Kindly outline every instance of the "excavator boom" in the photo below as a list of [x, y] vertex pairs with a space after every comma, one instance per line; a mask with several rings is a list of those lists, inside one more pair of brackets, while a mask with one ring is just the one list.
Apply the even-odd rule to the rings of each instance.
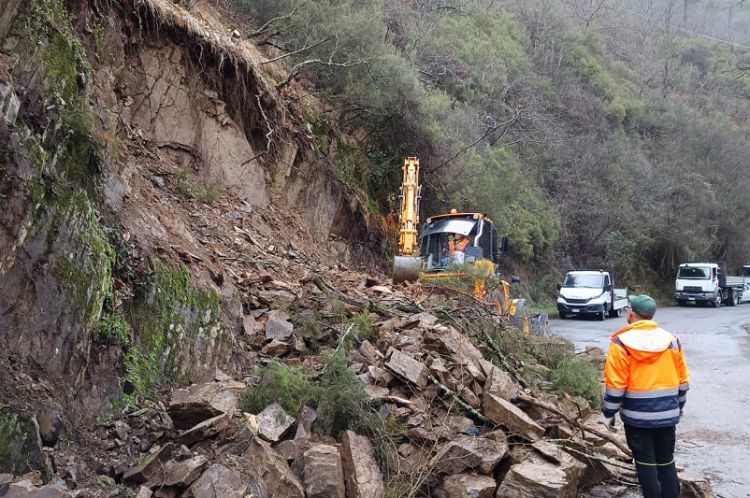
[[419, 222], [419, 210], [421, 198], [421, 187], [419, 183], [419, 159], [415, 157], [408, 157], [404, 160], [402, 185], [400, 189], [400, 205], [399, 222], [400, 226], [399, 255], [394, 258], [394, 264], [393, 277], [394, 283], [417, 280], [421, 266], [421, 259], [416, 255], [418, 251], [418, 238], [417, 229]]

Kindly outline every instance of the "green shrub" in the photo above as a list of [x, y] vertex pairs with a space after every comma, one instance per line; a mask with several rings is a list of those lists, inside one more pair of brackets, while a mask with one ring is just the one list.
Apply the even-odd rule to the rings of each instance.
[[602, 386], [600, 380], [600, 374], [587, 358], [580, 358], [566, 357], [551, 371], [551, 380], [558, 389], [569, 394], [574, 395], [581, 396], [586, 399], [594, 406], [600, 405], [602, 401]]
[[316, 405], [319, 392], [317, 387], [311, 379], [311, 373], [301, 367], [289, 367], [275, 360], [258, 370], [259, 380], [257, 385], [251, 386], [247, 389], [242, 407], [245, 412], [258, 413], [272, 403], [277, 402], [289, 413], [296, 415], [304, 404]]

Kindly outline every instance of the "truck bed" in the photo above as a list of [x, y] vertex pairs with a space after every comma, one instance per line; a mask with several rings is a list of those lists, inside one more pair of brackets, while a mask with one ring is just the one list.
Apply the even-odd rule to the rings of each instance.
[[744, 279], [743, 277], [731, 276], [726, 276], [726, 287], [742, 287], [744, 284]]

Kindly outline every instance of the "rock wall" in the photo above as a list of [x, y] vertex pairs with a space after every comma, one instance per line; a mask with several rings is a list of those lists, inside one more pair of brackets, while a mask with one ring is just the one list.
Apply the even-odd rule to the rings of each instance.
[[181, 383], [204, 379], [224, 357], [227, 340], [241, 324], [241, 299], [236, 288], [221, 276], [221, 267], [195, 268], [190, 263], [207, 260], [194, 220], [199, 213], [170, 204], [175, 190], [193, 197], [215, 195], [266, 221], [265, 233], [276, 233], [278, 228], [266, 215], [267, 209], [298, 214], [303, 226], [293, 226], [320, 241], [339, 238], [328, 245], [334, 261], [346, 261], [374, 241], [363, 216], [353, 208], [326, 158], [319, 158], [278, 98], [275, 89], [256, 63], [262, 56], [252, 45], [235, 39], [169, 2], [67, 2], [63, 0], [8, 1], [0, 17], [0, 243], [0, 354], [73, 386], [59, 399], [85, 420], [120, 399], [122, 390], [138, 395], [166, 380]]

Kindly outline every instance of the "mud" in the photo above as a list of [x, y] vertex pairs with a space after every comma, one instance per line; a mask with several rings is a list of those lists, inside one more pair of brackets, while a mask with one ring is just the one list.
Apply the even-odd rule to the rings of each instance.
[[[685, 345], [687, 362], [691, 372], [691, 385], [683, 419], [679, 425], [676, 455], [678, 466], [688, 471], [704, 473], [711, 477], [717, 496], [729, 498], [750, 497], [750, 426], [748, 422], [748, 410], [750, 406], [750, 336], [745, 328], [750, 322], [750, 305], [744, 304], [738, 307], [708, 308], [664, 308], [659, 310], [655, 318], [660, 325], [678, 335]], [[603, 321], [584, 319], [550, 320], [551, 331], [574, 341], [579, 350], [592, 345], [607, 350], [610, 334], [626, 324], [625, 317]]]

